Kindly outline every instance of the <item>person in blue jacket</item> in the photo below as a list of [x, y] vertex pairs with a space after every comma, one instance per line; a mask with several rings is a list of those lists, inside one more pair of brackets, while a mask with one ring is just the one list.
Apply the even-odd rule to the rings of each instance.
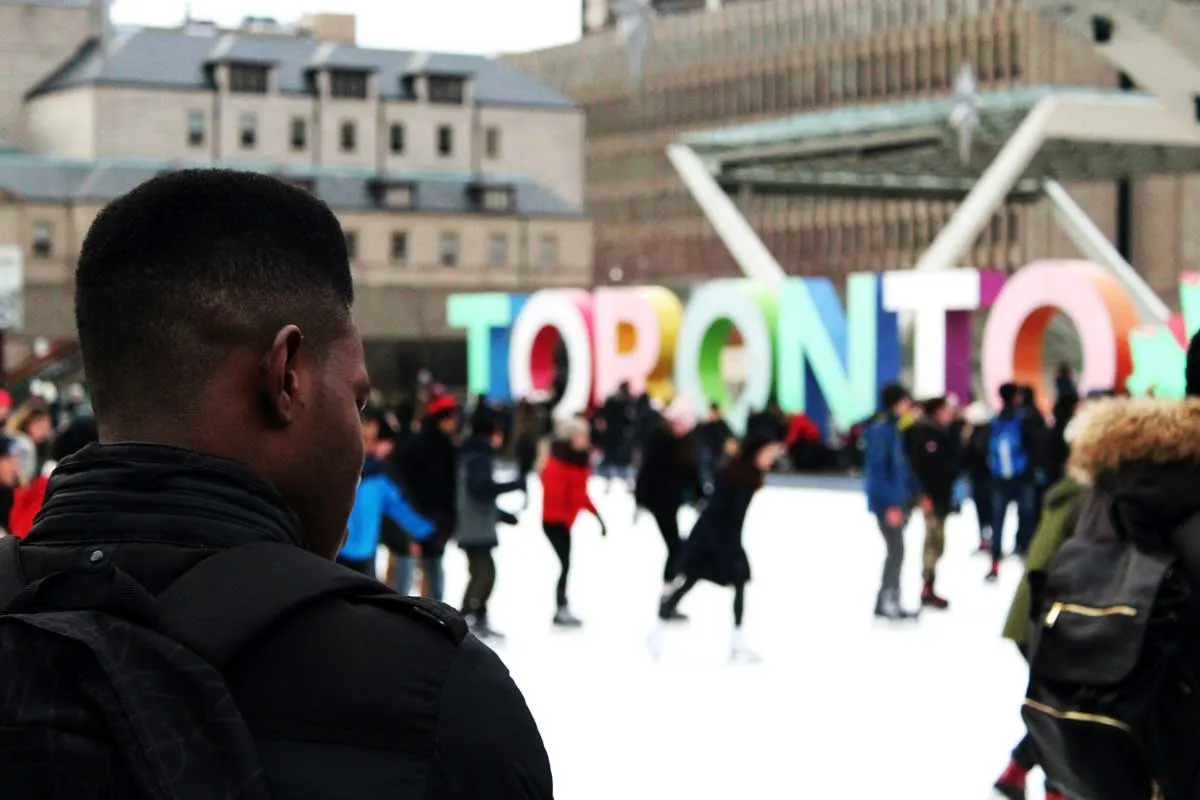
[[886, 546], [886, 553], [881, 584], [875, 609], [875, 616], [895, 620], [912, 618], [915, 614], [904, 610], [900, 604], [900, 579], [904, 553], [904, 531], [914, 495], [914, 484], [901, 429], [901, 418], [911, 410], [911, 398], [908, 391], [897, 382], [884, 386], [881, 392], [881, 410], [865, 430], [864, 486], [869, 510], [876, 518]]
[[385, 515], [407, 532], [413, 540], [423, 541], [431, 535], [435, 526], [431, 521], [417, 513], [404, 497], [400, 489], [387, 472], [385, 461], [390, 443], [380, 440], [381, 420], [374, 415], [364, 414], [362, 424], [366, 457], [353, 508], [347, 524], [347, 537], [338, 556], [338, 563], [370, 577], [377, 577], [375, 564], [382, 521]]

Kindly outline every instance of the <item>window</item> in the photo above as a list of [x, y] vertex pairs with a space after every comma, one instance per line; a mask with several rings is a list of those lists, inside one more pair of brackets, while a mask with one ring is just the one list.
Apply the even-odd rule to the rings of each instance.
[[444, 267], [453, 267], [458, 265], [459, 255], [459, 237], [457, 233], [451, 232], [443, 232], [439, 238], [439, 263]]
[[551, 234], [541, 235], [539, 242], [539, 264], [544, 267], [552, 267], [558, 265], [559, 257], [558, 237]]
[[368, 73], [357, 71], [335, 70], [331, 72], [331, 95], [336, 98], [357, 99], [366, 99], [368, 94]]
[[257, 116], [253, 113], [243, 113], [239, 119], [239, 138], [242, 149], [255, 149], [257, 142]]
[[50, 222], [39, 221], [34, 223], [32, 237], [32, 253], [35, 258], [42, 259], [49, 259], [53, 254], [53, 227]]
[[230, 92], [244, 94], [266, 94], [268, 90], [269, 78], [269, 67], [264, 65], [234, 64], [230, 67]]
[[391, 263], [398, 265], [407, 265], [409, 257], [408, 240], [408, 235], [407, 231], [397, 231], [392, 233], [391, 246]]
[[488, 127], [485, 133], [485, 151], [488, 158], [498, 158], [500, 154], [500, 144], [501, 142], [500, 129], [496, 127]]
[[429, 76], [428, 80], [429, 96], [429, 101], [433, 103], [461, 105], [464, 101], [465, 93], [465, 82], [463, 78], [450, 76]]
[[304, 151], [307, 147], [307, 133], [308, 135], [307, 120], [303, 117], [293, 117], [291, 121], [290, 137], [291, 141], [291, 147], [293, 151]]
[[203, 147], [205, 138], [206, 119], [203, 111], [192, 110], [187, 113], [187, 139], [190, 147]]
[[513, 202], [513, 193], [508, 187], [503, 188], [490, 188], [484, 189], [479, 199], [483, 210], [490, 212], [506, 212], [512, 210]]
[[340, 129], [340, 147], [342, 152], [347, 153], [351, 153], [355, 152], [357, 148], [356, 133], [356, 127], [353, 121], [347, 120], [342, 122]]
[[508, 265], [509, 261], [509, 240], [507, 234], [503, 233], [493, 233], [489, 235], [488, 246], [488, 265], [494, 267], [503, 267]]
[[358, 258], [357, 247], [358, 241], [357, 236], [357, 232], [353, 231], [344, 231], [345, 243], [346, 244], [347, 256], [350, 261], [354, 261]]
[[437, 148], [439, 156], [444, 157], [450, 157], [453, 153], [453, 128], [448, 125], [443, 125], [438, 127], [437, 134]]
[[405, 126], [401, 123], [392, 123], [389, 130], [389, 147], [392, 154], [399, 155], [404, 153], [405, 149]]
[[393, 184], [385, 187], [383, 195], [383, 201], [386, 208], [403, 210], [413, 208], [415, 201], [415, 196], [414, 187], [409, 184]]

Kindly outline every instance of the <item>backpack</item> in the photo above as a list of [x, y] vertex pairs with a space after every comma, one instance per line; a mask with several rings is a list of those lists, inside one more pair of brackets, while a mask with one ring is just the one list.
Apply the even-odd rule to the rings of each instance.
[[432, 622], [457, 644], [466, 636], [466, 626], [455, 613], [437, 603], [397, 595], [383, 585], [290, 545], [257, 542], [221, 551], [191, 568], [156, 598], [128, 574], [112, 566], [106, 552], [98, 547], [78, 571], [56, 573], [27, 584], [21, 571], [16, 538], [0, 539], [0, 646], [0, 795], [9, 800], [41, 798], [183, 800], [267, 800], [269, 795], [254, 741], [221, 675], [245, 645], [300, 608], [337, 597], [393, 607]]
[[1022, 426], [1024, 416], [1020, 413], [1015, 413], [1008, 417], [998, 416], [992, 420], [988, 446], [988, 466], [993, 476], [1006, 480], [1023, 474], [1028, 467], [1028, 457], [1024, 446]]
[[1048, 780], [1068, 797], [1095, 800], [1185, 800], [1200, 796], [1200, 684], [1197, 680], [1194, 637], [1196, 618], [1189, 582], [1171, 554], [1140, 546], [1124, 538], [1101, 542], [1075, 537], [1068, 540], [1044, 571], [1030, 572], [1031, 607], [1030, 678], [1022, 715]]

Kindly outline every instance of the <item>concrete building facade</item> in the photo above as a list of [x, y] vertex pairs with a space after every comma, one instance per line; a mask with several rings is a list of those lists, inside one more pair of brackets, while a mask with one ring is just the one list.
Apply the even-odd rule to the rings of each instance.
[[[80, 242], [102, 204], [160, 172], [192, 166], [226, 166], [273, 174], [308, 189], [328, 203], [343, 221], [360, 292], [357, 313], [364, 338], [379, 344], [461, 342], [461, 333], [445, 328], [445, 295], [464, 289], [526, 290], [541, 286], [588, 284], [592, 276], [593, 230], [584, 210], [583, 154], [584, 114], [575, 102], [504, 64], [482, 57], [372, 50], [355, 46], [353, 17], [320, 14], [296, 29], [256, 18], [234, 32], [195, 22], [176, 29], [135, 29], [85, 36], [25, 87], [15, 125], [22, 131], [19, 151], [0, 154], [0, 244], [19, 244], [26, 254], [26, 337], [71, 338], [71, 278]], [[445, 358], [457, 370], [464, 358]]]
[[[572, 45], [511, 57], [510, 64], [578, 101], [588, 111], [587, 206], [597, 225], [595, 268], [598, 282], [619, 274], [624, 281], [681, 284], [707, 276], [736, 274], [736, 267], [665, 157], [665, 147], [686, 133], [797, 114], [947, 96], [962, 65], [970, 64], [982, 91], [1042, 84], [1133, 88], [1080, 37], [1012, 0], [753, 0], [706, 13], [664, 15], [654, 23], [640, 84], [630, 80], [627, 49], [616, 31], [598, 32]], [[831, 274], [912, 266], [954, 209], [957, 199], [917, 201], [886, 197], [765, 195], [734, 189], [738, 205], [786, 269], [794, 274]], [[1200, 179], [1190, 176], [1158, 176], [1131, 180], [1069, 184], [1069, 192], [1165, 298], [1173, 299], [1178, 269], [1200, 269], [1200, 237], [1186, 221], [1200, 208]], [[1055, 228], [1044, 201], [1011, 202], [995, 217], [972, 251], [977, 265], [1013, 268], [1040, 257], [1077, 255], [1071, 243]]]

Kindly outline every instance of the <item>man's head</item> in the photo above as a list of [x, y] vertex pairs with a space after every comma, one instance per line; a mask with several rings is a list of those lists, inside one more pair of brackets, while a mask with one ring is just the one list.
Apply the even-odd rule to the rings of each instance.
[[710, 404], [708, 414], [708, 419], [715, 422], [722, 418], [722, 413], [720, 405], [714, 402]]
[[903, 385], [898, 383], [889, 383], [882, 388], [880, 396], [882, 409], [901, 416], [911, 408], [911, 395]]
[[487, 443], [491, 449], [496, 450], [503, 446], [504, 437], [503, 432], [499, 427], [494, 413], [477, 414], [472, 420], [472, 426], [471, 435], [473, 439]]
[[353, 500], [364, 454], [358, 411], [370, 393], [360, 339], [350, 317], [353, 291], [343, 232], [331, 210], [307, 193], [262, 175], [219, 170], [187, 170], [157, 177], [110, 204], [96, 219], [82, 247], [77, 273], [76, 316], [82, 353], [102, 442], [139, 441], [173, 445], [242, 461], [273, 484], [300, 519], [307, 547], [330, 558], [336, 553]]
[[943, 427], [947, 426], [953, 421], [954, 409], [946, 397], [937, 397], [925, 401], [921, 404], [922, 414], [925, 418]]

